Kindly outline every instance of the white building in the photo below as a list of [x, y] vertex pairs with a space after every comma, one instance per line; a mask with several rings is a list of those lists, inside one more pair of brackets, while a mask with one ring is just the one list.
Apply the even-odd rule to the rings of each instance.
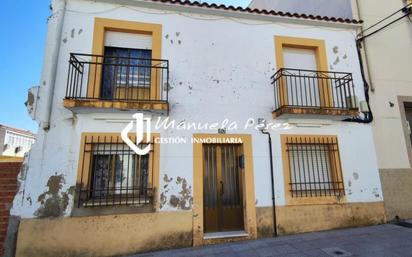
[[374, 115], [373, 129], [379, 168], [385, 202], [387, 218], [391, 220], [397, 217], [404, 219], [412, 218], [412, 205], [408, 203], [412, 202], [412, 145], [410, 128], [412, 124], [412, 29], [412, 1], [408, 0], [398, 1], [380, 1], [378, 6], [375, 1], [367, 0], [361, 0], [358, 7], [360, 18], [364, 20], [363, 47], [366, 55], [365, 64], [368, 68], [370, 89], [371, 105]]
[[412, 14], [412, 1], [408, 0], [395, 1], [353, 0], [335, 0], [331, 1], [313, 0], [303, 2], [296, 0], [253, 0], [250, 5], [251, 8], [264, 8], [293, 13], [300, 12], [316, 15], [331, 15], [339, 17], [353, 17], [363, 20], [362, 29], [357, 36], [364, 65], [365, 79], [369, 85], [368, 90], [371, 101], [371, 107], [374, 118], [372, 124], [380, 174], [385, 202], [386, 215], [389, 220], [397, 218], [405, 219], [412, 218], [412, 205], [406, 203], [412, 202], [412, 152], [411, 141], [412, 93], [411, 89], [412, 81], [412, 63], [411, 59], [412, 53]]
[[0, 124], [0, 156], [19, 157], [23, 157], [30, 149], [32, 145], [35, 141], [35, 135], [29, 131], [25, 130], [18, 129]]
[[[272, 236], [276, 230], [278, 235], [385, 222], [382, 194], [371, 125], [347, 120], [367, 120], [364, 87], [356, 48], [355, 37], [360, 26], [356, 20], [284, 14], [185, 2], [124, 0], [121, 4], [117, 1], [56, 0], [52, 2], [53, 12], [48, 24], [47, 48], [40, 87], [36, 92], [34, 113], [30, 113], [40, 125], [38, 137], [21, 176], [21, 187], [13, 205], [12, 215], [21, 217], [17, 243], [17, 256], [76, 255], [110, 256], [160, 249]], [[133, 113], [143, 113], [151, 125], [152, 133], [139, 147], [150, 145], [151, 151], [145, 155], [136, 155], [123, 141], [119, 133], [133, 120]], [[265, 119], [271, 145], [269, 152], [268, 136], [255, 127]], [[157, 127], [158, 118], [175, 122], [175, 127]], [[136, 135], [130, 133], [131, 140], [136, 140]]]

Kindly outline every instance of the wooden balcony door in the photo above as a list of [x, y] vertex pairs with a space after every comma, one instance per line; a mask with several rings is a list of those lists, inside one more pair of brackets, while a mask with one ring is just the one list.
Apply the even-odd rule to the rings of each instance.
[[240, 231], [244, 230], [243, 204], [242, 193], [242, 169], [241, 167], [242, 145], [234, 144], [223, 144], [219, 145], [207, 144], [203, 148], [203, 178], [204, 224], [204, 233], [232, 231]]

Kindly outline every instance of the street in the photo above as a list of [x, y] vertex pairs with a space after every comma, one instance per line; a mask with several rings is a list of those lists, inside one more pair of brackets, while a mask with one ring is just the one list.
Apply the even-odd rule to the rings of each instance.
[[181, 256], [213, 256], [230, 257], [234, 256], [247, 257], [304, 257], [308, 256], [325, 257], [340, 257], [351, 256], [374, 257], [403, 257], [412, 256], [412, 228], [390, 224], [374, 226], [309, 233], [256, 240], [222, 244], [203, 247], [188, 248], [162, 251], [130, 256], [131, 257], [140, 257]]

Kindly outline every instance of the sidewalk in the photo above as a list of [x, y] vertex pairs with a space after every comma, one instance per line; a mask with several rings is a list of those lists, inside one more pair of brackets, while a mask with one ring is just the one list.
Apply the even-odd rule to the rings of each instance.
[[196, 256], [200, 257], [207, 256], [232, 257], [237, 256], [244, 257], [304, 257], [308, 256], [319, 257], [341, 257], [352, 256], [375, 257], [412, 257], [412, 228], [408, 228], [396, 225], [389, 224], [358, 228], [309, 233], [250, 241], [231, 243], [201, 247], [180, 249], [148, 253], [130, 256], [128, 257], [187, 256]]

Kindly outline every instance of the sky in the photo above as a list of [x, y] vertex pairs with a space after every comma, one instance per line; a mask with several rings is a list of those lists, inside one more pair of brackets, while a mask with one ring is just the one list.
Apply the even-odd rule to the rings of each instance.
[[[0, 124], [12, 126], [17, 128], [30, 130], [36, 133], [37, 129], [37, 124], [32, 120], [28, 114], [24, 103], [27, 99], [27, 92], [30, 87], [38, 85], [40, 80], [44, 51], [47, 28], [47, 18], [50, 14], [50, 0], [2, 0], [2, 8], [3, 12], [0, 16], [0, 34], [0, 45], [2, 61], [0, 63]], [[246, 7], [251, 0], [208, 0], [204, 2]]]

